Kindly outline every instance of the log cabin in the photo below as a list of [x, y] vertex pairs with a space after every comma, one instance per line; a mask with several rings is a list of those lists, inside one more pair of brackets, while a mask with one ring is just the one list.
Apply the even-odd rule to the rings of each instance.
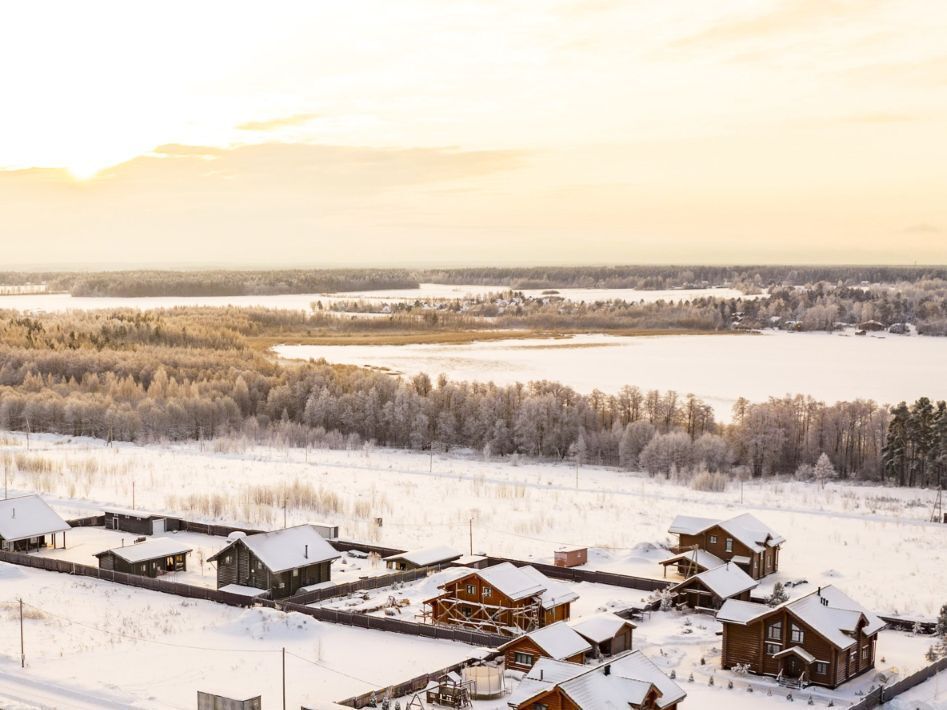
[[104, 513], [104, 524], [107, 529], [126, 531], [141, 535], [160, 535], [166, 532], [176, 531], [182, 528], [180, 519], [166, 516], [165, 514], [119, 508], [105, 508]]
[[634, 710], [677, 710], [686, 696], [684, 690], [665, 674], [649, 659], [639, 651], [631, 651], [594, 666], [587, 666], [541, 658], [527, 674], [508, 699], [508, 706], [516, 710], [535, 710], [541, 708], [552, 710], [600, 710], [604, 708], [628, 708]]
[[745, 665], [751, 673], [774, 676], [787, 685], [800, 688], [812, 684], [833, 688], [875, 667], [877, 633], [886, 625], [882, 620], [833, 586], [826, 586], [800, 598], [772, 607], [747, 601], [727, 600], [716, 616], [723, 626], [721, 666], [726, 669]]
[[424, 618], [436, 624], [454, 625], [476, 630], [514, 635], [535, 630], [569, 618], [571, 603], [579, 597], [571, 588], [560, 582], [550, 579], [531, 566], [517, 567], [508, 562], [479, 569], [472, 569], [467, 573], [440, 586], [444, 593], [425, 601]]
[[633, 635], [635, 624], [612, 613], [602, 613], [571, 624], [573, 629], [593, 645], [593, 654], [599, 658], [618, 654], [632, 649]]
[[540, 658], [546, 658], [580, 664], [584, 663], [586, 655], [593, 652], [593, 647], [588, 641], [564, 622], [557, 622], [551, 625], [538, 629], [514, 639], [499, 647], [505, 658], [505, 667], [512, 670], [529, 671]]
[[395, 570], [412, 570], [430, 566], [442, 565], [458, 560], [462, 557], [462, 553], [448, 546], [437, 546], [409, 551], [382, 558], [387, 568]]
[[677, 606], [706, 611], [717, 611], [727, 599], [735, 599], [750, 601], [750, 591], [758, 586], [758, 582], [751, 577], [738, 566], [729, 562], [709, 570], [704, 571], [690, 577], [684, 581], [670, 587], [669, 591], [672, 595]]
[[156, 577], [175, 571], [186, 571], [186, 557], [193, 549], [172, 539], [160, 537], [129, 545], [104, 551], [96, 554], [100, 569], [112, 570], [141, 576]]
[[12, 552], [27, 552], [50, 546], [56, 548], [56, 535], [62, 532], [62, 546], [65, 547], [65, 534], [71, 526], [64, 520], [38, 495], [28, 495], [0, 500], [0, 549]]
[[[697, 550], [709, 553], [723, 562], [737, 563], [752, 579], [760, 579], [777, 571], [781, 546], [786, 540], [751, 514], [747, 513], [727, 520], [719, 520], [677, 515], [668, 531], [679, 536], [679, 544], [672, 550], [680, 557], [675, 561], [684, 576], [690, 576], [695, 572], [684, 569], [689, 565], [687, 553]], [[672, 563], [672, 558], [661, 563], [666, 565]]]
[[217, 565], [217, 589], [233, 584], [268, 590], [274, 599], [292, 596], [302, 587], [331, 581], [331, 562], [341, 556], [321, 535], [315, 527], [308, 525], [301, 525], [276, 531], [245, 536], [238, 534], [226, 547], [208, 559]]

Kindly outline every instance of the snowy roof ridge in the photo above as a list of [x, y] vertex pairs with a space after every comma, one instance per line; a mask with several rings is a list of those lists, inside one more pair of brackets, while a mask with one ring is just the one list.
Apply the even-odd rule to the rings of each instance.
[[695, 535], [705, 531], [712, 527], [719, 526], [733, 537], [755, 552], [761, 552], [765, 546], [773, 547], [782, 544], [787, 540], [750, 513], [744, 513], [732, 518], [723, 520], [681, 515], [676, 516], [668, 530], [671, 534], [680, 534]]
[[725, 563], [717, 567], [703, 571], [673, 586], [672, 591], [684, 586], [696, 578], [712, 592], [722, 599], [728, 599], [758, 586], [758, 582], [751, 577], [736, 564]]
[[453, 561], [459, 559], [463, 554], [452, 547], [443, 545], [410, 550], [382, 558], [385, 562], [389, 561], [402, 560], [420, 567], [428, 566], [440, 563]]
[[96, 558], [110, 553], [128, 562], [132, 563], [181, 554], [187, 554], [191, 552], [192, 548], [168, 537], [158, 537], [134, 544], [110, 549], [96, 554]]
[[756, 603], [727, 599], [715, 618], [720, 621], [745, 625], [785, 609], [842, 651], [848, 648], [856, 641], [850, 634], [855, 632], [860, 624], [864, 625], [863, 633], [870, 636], [879, 631], [885, 626], [885, 622], [833, 585], [828, 585], [774, 607]]
[[312, 525], [303, 524], [287, 528], [238, 538], [208, 559], [213, 562], [237, 544], [243, 544], [273, 573], [280, 573], [288, 570], [337, 559], [341, 555], [318, 532]]
[[520, 642], [525, 638], [529, 639], [551, 658], [555, 660], [564, 660], [580, 653], [591, 651], [592, 647], [587, 640], [564, 621], [560, 621], [533, 631], [520, 637], [514, 639], [500, 647], [501, 650]]
[[601, 643], [614, 637], [623, 627], [627, 626], [633, 629], [637, 628], [634, 623], [611, 612], [605, 612], [588, 617], [570, 624], [575, 631], [593, 643]]
[[630, 703], [641, 703], [651, 686], [659, 692], [658, 707], [665, 708], [680, 702], [686, 695], [685, 691], [664, 673], [646, 656], [639, 650], [631, 650], [615, 656], [607, 661], [594, 666], [587, 666], [544, 658], [540, 659], [527, 674], [508, 702], [519, 705], [557, 686], [574, 702], [580, 707], [611, 708], [627, 708]]
[[0, 539], [11, 542], [70, 530], [71, 526], [48, 505], [42, 497], [37, 494], [30, 494], [22, 496], [0, 500]]

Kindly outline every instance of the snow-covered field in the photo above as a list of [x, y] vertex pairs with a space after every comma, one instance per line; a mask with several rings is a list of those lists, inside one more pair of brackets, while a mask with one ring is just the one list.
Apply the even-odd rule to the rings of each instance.
[[[198, 689], [233, 696], [262, 694], [264, 708], [280, 706], [282, 647], [287, 649], [286, 671], [288, 707], [341, 699], [415, 676], [421, 668], [435, 669], [482, 654], [484, 650], [457, 643], [369, 631], [318, 622], [306, 616], [263, 609], [245, 610], [66, 575], [0, 564], [0, 707], [14, 707], [15, 700], [29, 708], [193, 708]], [[26, 604], [25, 639], [27, 674], [19, 671], [19, 627], [16, 600], [22, 597]]]
[[[756, 402], [791, 393], [808, 394], [827, 402], [862, 399], [894, 404], [922, 397], [947, 398], [947, 378], [943, 377], [947, 353], [947, 338], [882, 335], [859, 337], [847, 334], [767, 332], [751, 335], [683, 335], [643, 337], [581, 335], [559, 339], [506, 340], [460, 344], [360, 345], [281, 345], [274, 349], [281, 357], [293, 359], [325, 359], [330, 362], [385, 368], [410, 375], [423, 371], [433, 376], [443, 373], [455, 380], [491, 381], [501, 384], [547, 379], [567, 384], [586, 394], [594, 389], [612, 393], [625, 385], [695, 394], [713, 406], [719, 419], [729, 420], [733, 403], [740, 395]], [[898, 373], [887, 377], [878, 373]]]
[[[21, 453], [20, 462], [47, 462], [39, 474], [7, 467], [11, 495], [40, 490], [65, 516], [86, 515], [107, 504], [129, 507], [133, 480], [138, 507], [274, 529], [283, 525], [283, 506], [255, 502], [251, 491], [292, 486], [312, 491], [309, 507], [289, 507], [288, 524], [316, 521], [339, 524], [343, 538], [407, 548], [445, 544], [467, 551], [470, 519], [474, 519], [474, 550], [547, 562], [560, 544], [590, 544], [590, 567], [660, 578], [669, 522], [676, 513], [728, 517], [749, 510], [786, 536], [778, 580], [809, 580], [798, 593], [827, 582], [835, 584], [875, 611], [934, 617], [947, 589], [947, 526], [928, 523], [932, 492], [877, 487], [779, 482], [745, 484], [720, 493], [699, 492], [673, 482], [595, 467], [574, 467], [506, 460], [486, 461], [473, 455], [437, 456], [395, 451], [304, 451], [250, 446], [234, 441], [144, 447], [33, 434], [28, 453], [22, 434], [6, 435], [0, 453]], [[45, 702], [49, 707], [190, 707], [199, 684], [278, 695], [280, 648], [286, 645], [300, 685], [289, 688], [293, 701], [334, 700], [444, 666], [480, 651], [466, 646], [319, 624], [307, 618], [228, 608], [100, 582], [4, 565], [0, 574], [0, 600], [7, 603], [0, 629], [0, 707], [15, 707], [16, 698], [55, 697], [79, 689], [93, 698]], [[635, 645], [675, 672], [690, 694], [689, 707], [763, 707], [786, 699], [763, 679], [736, 677], [731, 691], [714, 658], [720, 643], [710, 617], [656, 614], [638, 626]], [[923, 665], [928, 639], [887, 631], [879, 645], [879, 670], [906, 674]], [[581, 596], [574, 608], [574, 617], [641, 602], [644, 592], [585, 583], [574, 585]], [[89, 557], [128, 533], [78, 528], [68, 534], [69, 549], [44, 554]], [[41, 612], [27, 622], [28, 678], [42, 689], [25, 688], [18, 672], [18, 630], [10, 603], [20, 596]], [[416, 591], [397, 590], [411, 601], [401, 618], [411, 618], [433, 578], [418, 582]], [[187, 533], [188, 540], [207, 554], [223, 540]], [[189, 582], [213, 583], [209, 568], [202, 578], [192, 556]], [[347, 573], [359, 576], [383, 571], [364, 560], [348, 560], [365, 568]], [[847, 697], [872, 683], [867, 677], [843, 689]], [[811, 691], [820, 705], [830, 697]], [[482, 708], [503, 707], [496, 700]]]
[[[74, 297], [63, 293], [48, 294], [12, 295], [0, 297], [0, 309], [14, 309], [32, 312], [60, 312], [72, 310], [102, 310], [118, 308], [155, 309], [181, 306], [244, 307], [262, 307], [287, 310], [311, 310], [311, 304], [319, 300], [326, 306], [345, 301], [359, 300], [385, 302], [412, 303], [417, 300], [436, 299], [459, 299], [478, 296], [506, 290], [499, 286], [422, 284], [419, 289], [341, 292], [332, 294], [291, 294], [211, 297], [144, 297], [132, 298], [110, 297]], [[654, 302], [661, 300], [688, 300], [701, 297], [728, 299], [745, 297], [740, 291], [728, 288], [710, 288], [706, 289], [676, 290], [594, 289], [560, 289], [557, 294], [568, 300], [581, 301], [616, 300]], [[526, 290], [525, 295], [541, 296], [542, 290]]]

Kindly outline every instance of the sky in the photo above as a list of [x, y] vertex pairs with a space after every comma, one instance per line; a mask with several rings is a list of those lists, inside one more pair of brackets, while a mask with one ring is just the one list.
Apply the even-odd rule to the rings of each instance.
[[0, 262], [8, 266], [56, 267], [211, 265], [249, 267], [283, 266], [694, 263], [947, 263], [947, 4], [939, 0], [558, 0], [369, 0], [285, 2], [37, 2], [0, 4]]

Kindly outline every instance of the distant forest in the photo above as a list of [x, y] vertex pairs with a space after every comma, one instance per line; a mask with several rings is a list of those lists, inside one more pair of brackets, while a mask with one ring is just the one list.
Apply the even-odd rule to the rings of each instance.
[[235, 435], [299, 446], [360, 447], [368, 443], [416, 449], [465, 447], [489, 456], [523, 455], [642, 469], [665, 477], [814, 475], [822, 452], [842, 478], [918, 486], [942, 485], [947, 477], [947, 405], [924, 400], [891, 408], [869, 401], [823, 403], [800, 395], [756, 403], [739, 400], [730, 425], [715, 421], [710, 406], [691, 395], [626, 388], [611, 396], [596, 391], [585, 396], [552, 381], [499, 387], [418, 376], [407, 380], [364, 369], [321, 362], [281, 364], [259, 347], [260, 339], [312, 323], [303, 313], [257, 309], [181, 308], [163, 311], [113, 311], [30, 316], [0, 311], [0, 428], [134, 441], [181, 440]]

